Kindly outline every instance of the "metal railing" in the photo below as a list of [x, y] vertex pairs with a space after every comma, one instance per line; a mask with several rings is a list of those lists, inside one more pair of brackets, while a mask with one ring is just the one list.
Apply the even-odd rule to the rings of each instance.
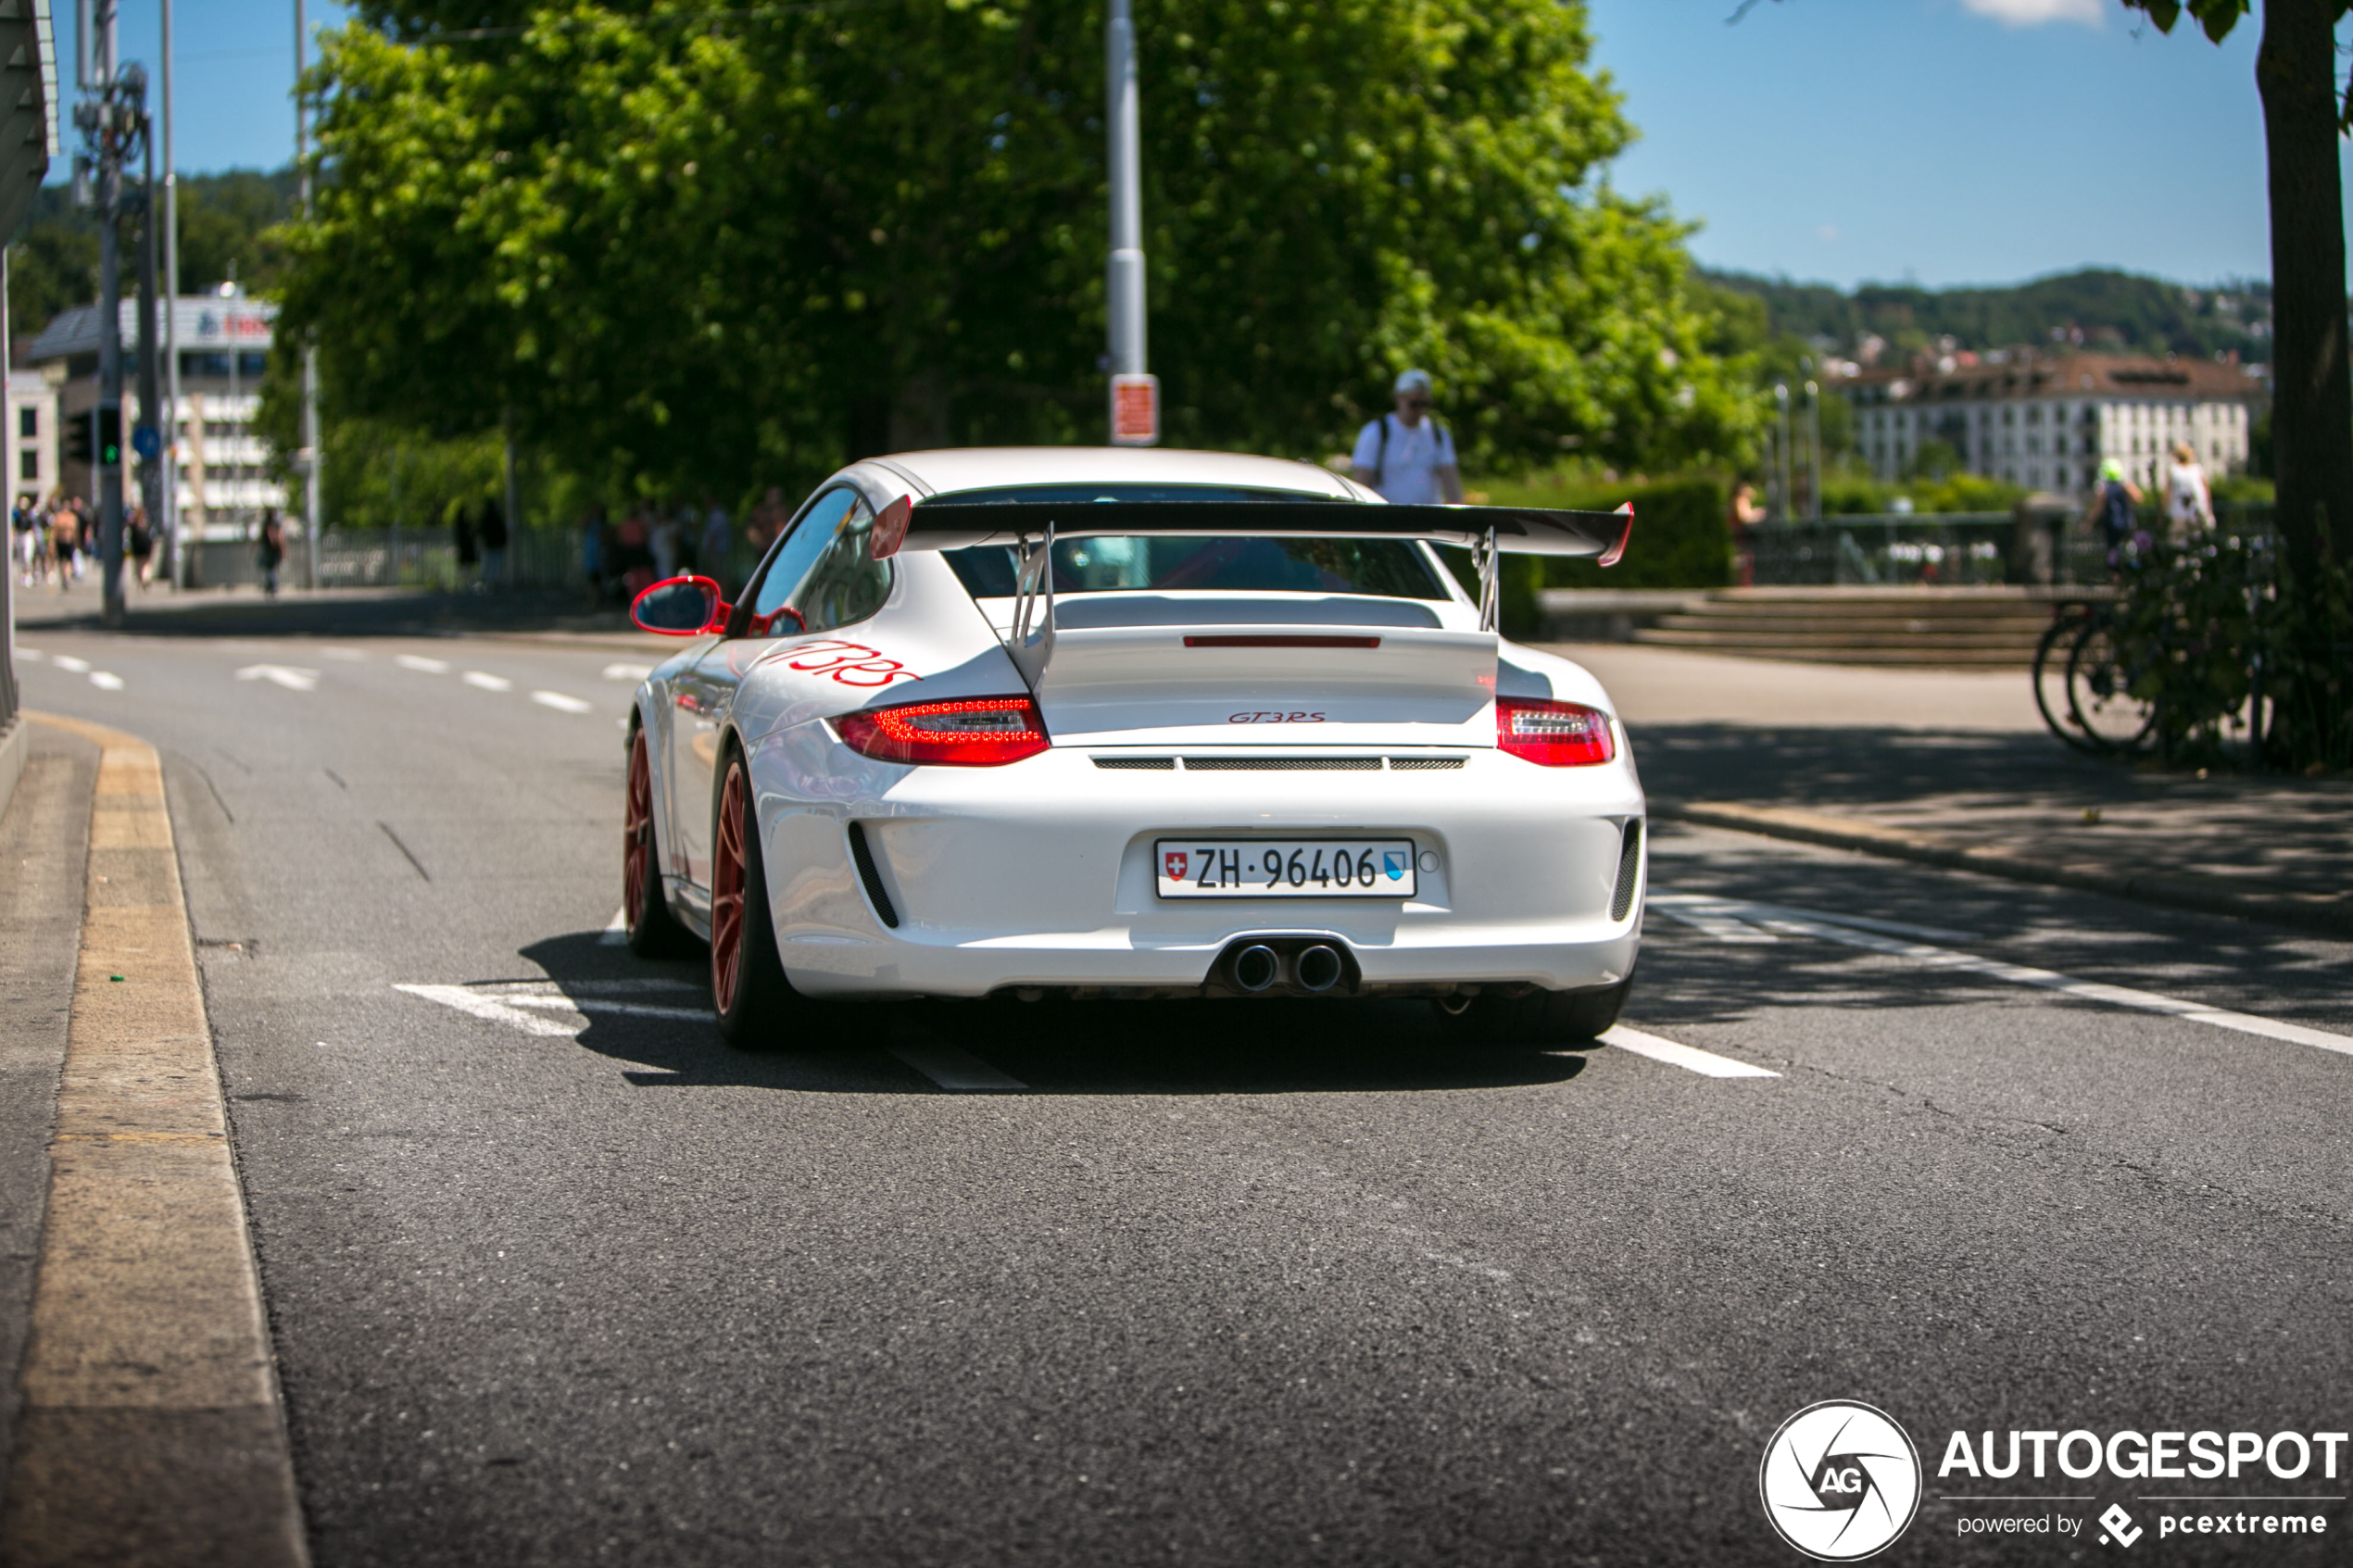
[[[2022, 507], [2015, 512], [1832, 515], [1818, 521], [1769, 521], [1751, 528], [1743, 545], [1751, 558], [1750, 581], [1759, 585], [1949, 586], [2103, 584], [2110, 579], [2108, 540], [2076, 510], [2040, 510]], [[2269, 533], [2273, 521], [2271, 503], [2218, 505], [2216, 531], [2228, 534]], [[2156, 506], [2142, 508], [2141, 527], [2158, 533], [2165, 524]]]

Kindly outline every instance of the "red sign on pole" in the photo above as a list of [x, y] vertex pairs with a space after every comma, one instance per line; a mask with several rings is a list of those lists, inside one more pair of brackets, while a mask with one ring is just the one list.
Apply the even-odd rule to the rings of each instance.
[[1112, 421], [1112, 444], [1123, 445], [1151, 445], [1157, 443], [1160, 432], [1159, 408], [1159, 384], [1156, 377], [1149, 374], [1123, 374], [1111, 377]]

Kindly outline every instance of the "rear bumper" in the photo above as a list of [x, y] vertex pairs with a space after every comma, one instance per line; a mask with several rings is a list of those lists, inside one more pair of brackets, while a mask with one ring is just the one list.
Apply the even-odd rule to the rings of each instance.
[[[773, 734], [755, 747], [753, 772], [779, 952], [795, 986], [814, 995], [970, 996], [1036, 987], [1107, 994], [1186, 994], [1202, 988], [1217, 958], [1239, 935], [1312, 935], [1346, 945], [1366, 992], [1445, 994], [1464, 985], [1526, 985], [1569, 990], [1613, 985], [1631, 972], [1640, 940], [1641, 892], [1613, 919], [1627, 824], [1643, 816], [1642, 790], [1628, 760], [1591, 769], [1544, 769], [1492, 750], [1440, 748], [1465, 760], [1459, 771], [1156, 772], [1097, 769], [1090, 750], [1063, 747], [1002, 769], [905, 768], [856, 759], [820, 723]], [[1211, 834], [1226, 836], [1374, 835], [1412, 838], [1422, 868], [1415, 898], [1159, 899], [1152, 873], [1155, 839]], [[873, 882], [849, 851], [852, 822], [867, 843]]]

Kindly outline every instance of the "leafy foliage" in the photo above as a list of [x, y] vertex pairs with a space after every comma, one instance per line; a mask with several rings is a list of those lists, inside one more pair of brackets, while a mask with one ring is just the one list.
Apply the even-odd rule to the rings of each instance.
[[[329, 40], [319, 74], [323, 183], [315, 221], [288, 228], [287, 326], [317, 332], [331, 400], [352, 414], [452, 433], [511, 423], [522, 444], [615, 487], [799, 483], [858, 453], [949, 442], [1097, 440], [1102, 419], [1101, 9], [1079, 0], [898, 0], [715, 13], [675, 3], [520, 6], [428, 3], [383, 6]], [[1715, 323], [1689, 285], [1680, 227], [1662, 210], [1592, 187], [1590, 173], [1629, 137], [1613, 94], [1588, 72], [1582, 8], [1541, 0], [1422, 5], [1168, 0], [1139, 16], [1151, 325], [1170, 441], [1318, 456], [1344, 445], [1406, 363], [1432, 369], [1468, 462], [1525, 461], [1572, 442], [1629, 461], [1667, 462], [1739, 446], [1754, 420], [1739, 370], [1707, 352]], [[433, 37], [481, 26], [519, 32]]]
[[[245, 169], [181, 178], [178, 183], [181, 293], [206, 292], [233, 275], [252, 291], [268, 292], [277, 282], [281, 255], [267, 232], [290, 214], [296, 178], [290, 169], [267, 174]], [[94, 215], [73, 206], [68, 186], [45, 186], [37, 193], [19, 237], [9, 248], [9, 326], [19, 341], [29, 341], [61, 311], [94, 302], [97, 294], [98, 225]], [[135, 257], [126, 257], [126, 288], [135, 284]]]

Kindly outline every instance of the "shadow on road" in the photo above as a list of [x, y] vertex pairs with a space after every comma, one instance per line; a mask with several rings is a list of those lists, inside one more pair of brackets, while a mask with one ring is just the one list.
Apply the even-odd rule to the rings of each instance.
[[812, 1006], [808, 1033], [824, 1043], [815, 1048], [736, 1049], [705, 1020], [598, 1010], [616, 982], [671, 982], [657, 998], [665, 1009], [699, 1011], [708, 1005], [700, 960], [648, 961], [602, 941], [599, 933], [573, 933], [526, 946], [518, 954], [589, 1010], [578, 1041], [583, 1048], [635, 1066], [623, 1076], [638, 1086], [744, 1086], [799, 1093], [931, 1095], [938, 1086], [888, 1053], [950, 1047], [1021, 1081], [1028, 1093], [1050, 1095], [1238, 1095], [1462, 1091], [1568, 1082], [1583, 1071], [1583, 1058], [1506, 1042], [1466, 1043], [1443, 1031], [1428, 1004], [1419, 1001], [944, 1002]]

